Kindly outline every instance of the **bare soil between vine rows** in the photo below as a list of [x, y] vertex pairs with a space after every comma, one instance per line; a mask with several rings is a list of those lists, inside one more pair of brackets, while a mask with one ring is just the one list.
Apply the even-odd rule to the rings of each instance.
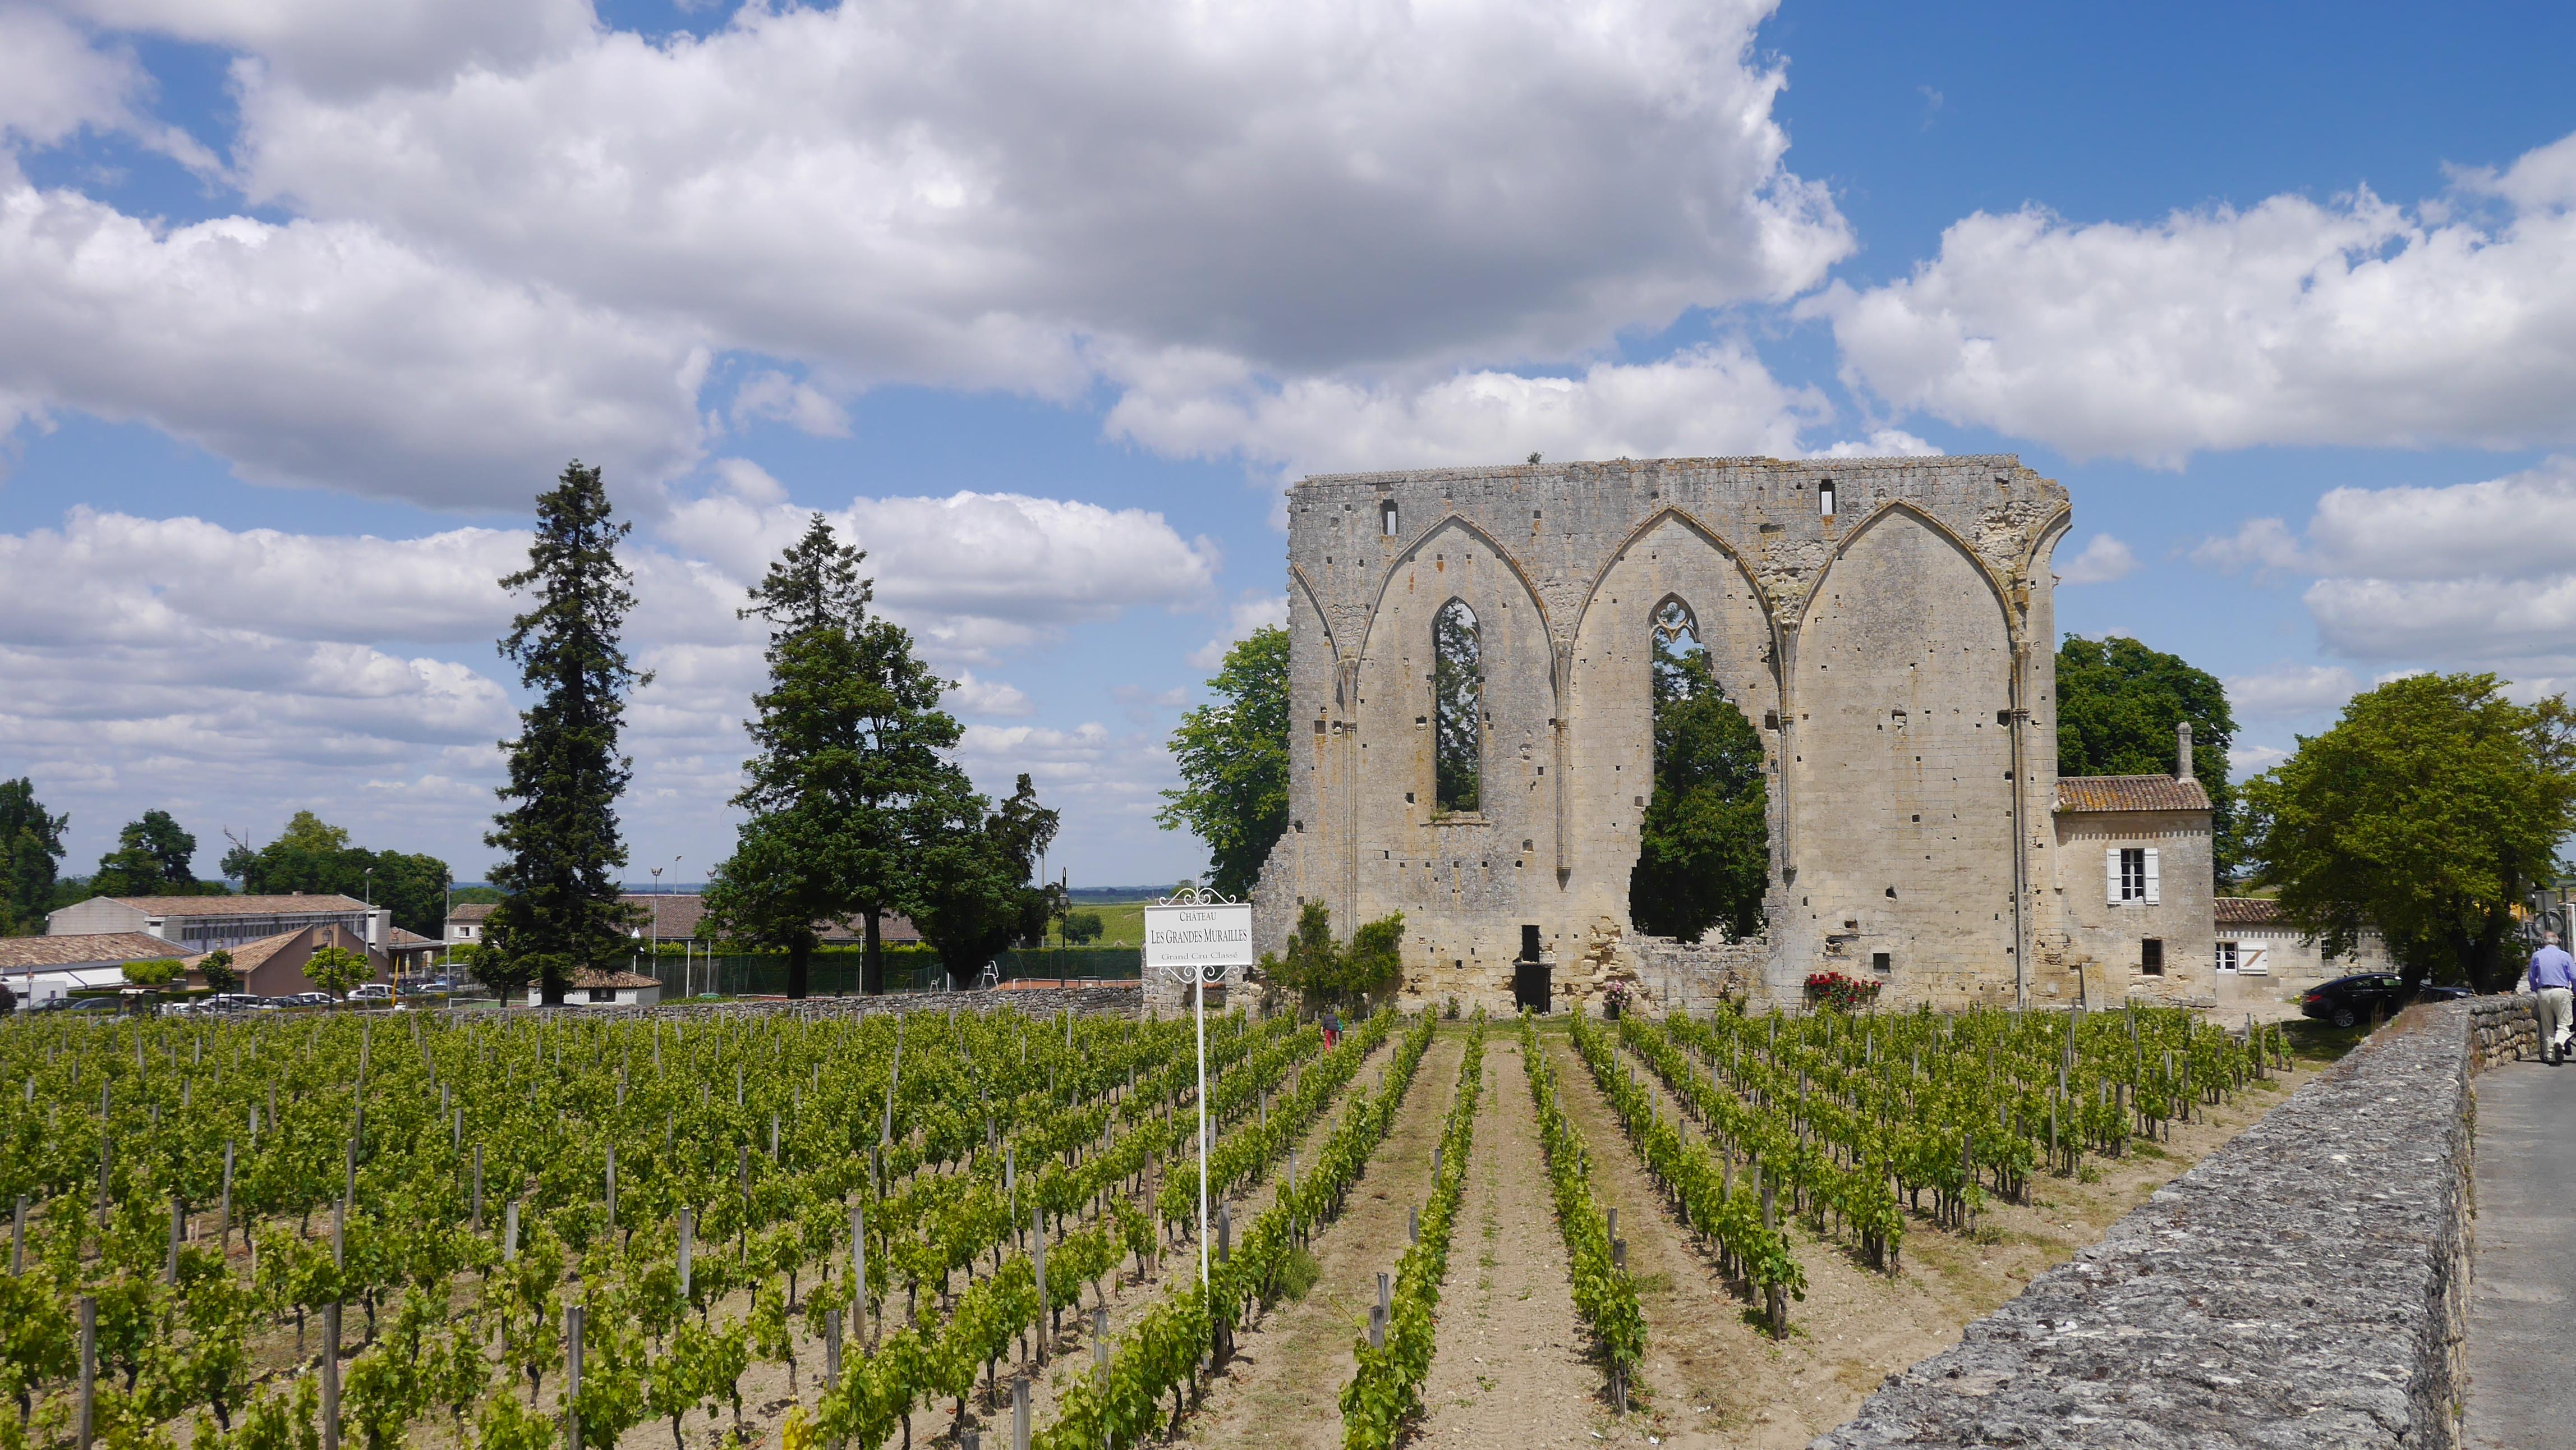
[[1236, 1354], [1184, 1429], [1192, 1443], [1231, 1447], [1305, 1447], [1327, 1450], [1343, 1443], [1338, 1395], [1356, 1369], [1351, 1347], [1375, 1301], [1377, 1273], [1393, 1273], [1407, 1243], [1407, 1209], [1418, 1209], [1429, 1200], [1430, 1158], [1455, 1099], [1464, 1038], [1443, 1033], [1426, 1053], [1387, 1137], [1373, 1156], [1341, 1217], [1316, 1235], [1312, 1247], [1320, 1273], [1303, 1300], [1278, 1306], [1238, 1338]]

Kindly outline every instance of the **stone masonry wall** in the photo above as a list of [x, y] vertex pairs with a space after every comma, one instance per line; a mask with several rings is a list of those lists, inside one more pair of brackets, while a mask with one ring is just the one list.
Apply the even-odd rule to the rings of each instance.
[[2483, 1071], [2501, 1062], [2541, 1058], [2534, 997], [2524, 994], [2475, 998], [2470, 1004], [2472, 1071]]
[[1811, 1450], [1882, 1450], [1898, 1446], [2161, 1447], [2432, 1447], [2457, 1445], [2468, 1251], [2469, 1082], [2477, 1066], [2510, 1054], [2518, 1016], [2527, 1035], [2528, 1002], [2494, 1000], [2413, 1009], [2235, 1140], [2156, 1193], [2097, 1244], [1967, 1330], [1960, 1345], [1889, 1378], [1851, 1421], [1812, 1442]]
[[552, 1008], [509, 1008], [512, 1015], [528, 1010], [569, 1013], [585, 1019], [594, 1015], [696, 1020], [707, 1016], [786, 1014], [807, 1017], [860, 1017], [898, 1013], [1011, 1010], [1030, 1017], [1050, 1017], [1068, 1010], [1083, 1015], [1136, 1017], [1143, 1007], [1136, 986], [1115, 986], [994, 991], [893, 993], [877, 996], [850, 996], [703, 1005], [672, 1004], [641, 1008], [581, 1004]]
[[[1275, 950], [1307, 901], [1329, 906], [1337, 932], [1402, 911], [1409, 993], [1505, 1008], [1525, 926], [1564, 975], [1606, 922], [1624, 935], [1642, 811], [1652, 791], [1651, 620], [1669, 603], [1688, 609], [1720, 684], [1762, 736], [1770, 785], [1771, 880], [1756, 997], [1795, 999], [1808, 972], [1833, 965], [1864, 973], [1885, 956], [1890, 1002], [2011, 1002], [2027, 944], [2053, 925], [2054, 710], [2049, 555], [2070, 519], [2065, 490], [2010, 458], [1629, 460], [1334, 476], [1301, 481], [1288, 498], [1292, 819], [1255, 889], [1257, 944]], [[1475, 811], [1441, 812], [1431, 765], [1431, 621], [1453, 599], [1473, 611], [1481, 649], [1482, 792]]]

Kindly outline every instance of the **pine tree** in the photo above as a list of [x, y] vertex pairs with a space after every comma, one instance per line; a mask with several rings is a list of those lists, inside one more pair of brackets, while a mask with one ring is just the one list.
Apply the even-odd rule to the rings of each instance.
[[782, 948], [789, 954], [789, 996], [805, 996], [817, 921], [855, 913], [864, 920], [863, 992], [883, 992], [882, 914], [922, 911], [934, 854], [982, 825], [985, 803], [947, 754], [960, 740], [960, 726], [938, 706], [945, 685], [915, 657], [909, 632], [869, 613], [873, 581], [859, 577], [865, 553], [840, 541], [819, 514], [751, 592], [752, 603], [740, 613], [769, 622], [769, 688], [755, 697], [750, 731], [758, 753], [744, 764], [748, 782], [734, 802], [747, 811], [733, 857], [716, 874], [707, 905], [727, 936]]
[[614, 521], [600, 471], [574, 461], [537, 503], [538, 521], [527, 568], [501, 579], [504, 589], [532, 596], [535, 606], [517, 616], [498, 648], [517, 664], [534, 701], [521, 715], [521, 735], [505, 744], [509, 781], [496, 792], [507, 802], [485, 844], [505, 853], [489, 880], [508, 894], [487, 923], [487, 950], [510, 958], [542, 985], [542, 1001], [557, 1004], [573, 972], [611, 962], [627, 949], [627, 931], [616, 872], [628, 862], [614, 808], [631, 775], [632, 761], [617, 752], [627, 693], [651, 681], [633, 669], [621, 645], [621, 626], [633, 603], [630, 574], [614, 553], [631, 526]]

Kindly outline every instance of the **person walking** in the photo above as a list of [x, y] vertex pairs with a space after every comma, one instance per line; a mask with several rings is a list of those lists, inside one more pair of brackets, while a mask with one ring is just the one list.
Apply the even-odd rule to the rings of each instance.
[[1324, 1017], [1323, 1027], [1325, 1048], [1328, 1052], [1337, 1046], [1341, 1030], [1341, 1024], [1337, 1012], [1328, 1008]]
[[2560, 947], [2556, 932], [2543, 934], [2543, 945], [2531, 956], [2526, 983], [2535, 996], [2543, 1057], [2550, 1065], [2560, 1064], [2564, 1051], [2562, 1040], [2571, 1026], [2571, 1006], [2576, 1006], [2576, 958]]

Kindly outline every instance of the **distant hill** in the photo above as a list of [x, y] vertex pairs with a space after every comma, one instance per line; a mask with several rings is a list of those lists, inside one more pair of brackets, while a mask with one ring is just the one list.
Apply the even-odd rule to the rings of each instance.
[[1067, 893], [1075, 903], [1092, 906], [1132, 903], [1150, 903], [1170, 894], [1170, 885], [1154, 886], [1073, 888]]

